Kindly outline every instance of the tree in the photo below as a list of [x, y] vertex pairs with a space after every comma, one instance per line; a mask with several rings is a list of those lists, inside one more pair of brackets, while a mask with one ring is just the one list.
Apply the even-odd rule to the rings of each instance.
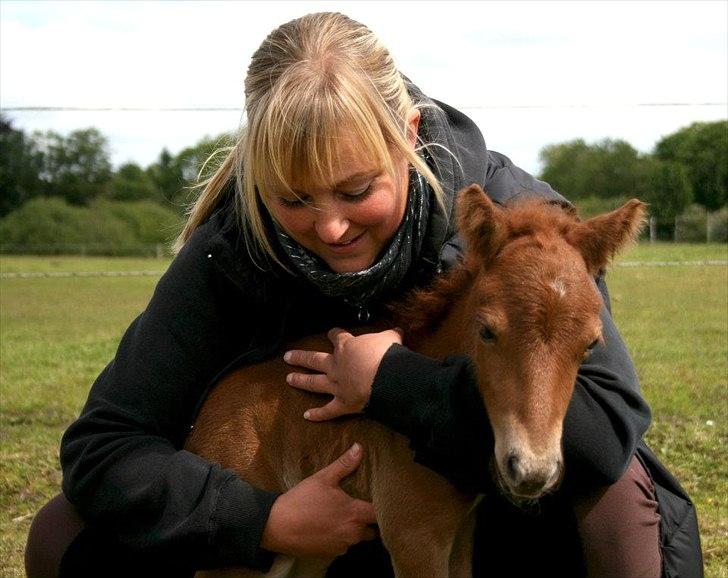
[[184, 187], [184, 181], [176, 159], [165, 147], [161, 152], [157, 161], [147, 167], [146, 172], [148, 176], [155, 186], [159, 194], [159, 199], [163, 204], [174, 205]]
[[213, 138], [205, 136], [193, 146], [183, 149], [177, 156], [172, 157], [167, 150], [163, 150], [158, 161], [149, 167], [147, 171], [167, 202], [182, 210], [189, 201], [193, 194], [192, 187], [198, 181], [198, 177], [205, 178], [211, 175], [223, 159], [225, 150], [234, 144], [233, 138], [230, 134], [224, 133]]
[[659, 220], [668, 223], [670, 227], [674, 226], [675, 217], [681, 214], [691, 203], [693, 199], [693, 191], [685, 166], [679, 163], [662, 161], [656, 158], [644, 159], [646, 169], [644, 173], [646, 180], [642, 188], [643, 192], [642, 199], [650, 205], [650, 214]]
[[51, 196], [59, 196], [76, 205], [86, 205], [101, 193], [105, 184], [110, 180], [112, 173], [107, 140], [95, 127], [74, 131], [66, 137], [52, 131], [34, 135], [44, 155], [43, 177], [47, 184], [47, 194]]
[[695, 201], [710, 210], [717, 210], [728, 202], [728, 120], [710, 123], [698, 122], [665, 137], [656, 144], [655, 154], [660, 160], [680, 163], [685, 167], [694, 193]]
[[140, 167], [134, 163], [126, 163], [119, 168], [108, 183], [104, 196], [114, 200], [125, 201], [152, 200], [156, 201], [160, 198], [160, 193], [149, 175]]
[[584, 140], [579, 139], [569, 142], [551, 145], [543, 148], [539, 156], [545, 167], [540, 177], [548, 182], [568, 198], [577, 199], [588, 197], [608, 198], [628, 196], [634, 196], [639, 185], [640, 173], [640, 159], [637, 151], [627, 141], [606, 139], [592, 145], [586, 144]]
[[33, 140], [27, 137], [24, 132], [13, 128], [10, 119], [0, 115], [0, 148], [3, 152], [0, 156], [0, 218], [17, 208], [30, 199], [40, 194], [41, 190], [40, 174], [42, 169], [42, 155], [37, 149]]
[[540, 159], [544, 166], [541, 178], [549, 183], [556, 189], [569, 198], [574, 199], [590, 196], [588, 184], [588, 171], [580, 170], [575, 170], [575, 167], [585, 168], [589, 162], [589, 148], [583, 139], [577, 139], [570, 142], [548, 145], [541, 150]]
[[592, 153], [595, 159], [593, 165], [597, 173], [591, 175], [593, 192], [601, 198], [608, 198], [618, 196], [634, 196], [639, 186], [641, 159], [636, 149], [630, 144], [622, 140], [606, 139], [592, 146]]
[[204, 179], [212, 174], [224, 157], [225, 150], [234, 144], [231, 134], [224, 133], [213, 138], [205, 136], [193, 146], [182, 150], [177, 157], [177, 162], [180, 168], [183, 179], [188, 183], [193, 183], [197, 181], [199, 177]]

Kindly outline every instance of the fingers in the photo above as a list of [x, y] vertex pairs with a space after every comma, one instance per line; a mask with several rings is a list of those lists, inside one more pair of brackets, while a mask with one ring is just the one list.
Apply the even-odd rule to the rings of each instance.
[[325, 477], [333, 484], [338, 485], [340, 481], [355, 471], [360, 464], [363, 454], [361, 445], [355, 442], [348, 451], [343, 454], [332, 463], [319, 471], [319, 474]]
[[283, 358], [288, 364], [302, 367], [322, 373], [328, 373], [331, 368], [331, 354], [314, 351], [292, 350], [285, 353]]
[[344, 405], [337, 396], [333, 400], [324, 406], [317, 408], [311, 408], [304, 413], [304, 418], [310, 421], [317, 422], [334, 419], [342, 416], [357, 413]]
[[362, 500], [356, 500], [357, 504], [356, 503], [358, 518], [362, 523], [367, 524], [377, 524], [374, 507], [372, 503]]
[[329, 339], [335, 346], [339, 344], [349, 338], [354, 337], [351, 333], [343, 329], [335, 327], [328, 331], [327, 335]]
[[287, 383], [299, 389], [317, 393], [325, 393], [334, 394], [335, 390], [334, 385], [326, 374], [315, 374], [291, 373], [286, 376]]

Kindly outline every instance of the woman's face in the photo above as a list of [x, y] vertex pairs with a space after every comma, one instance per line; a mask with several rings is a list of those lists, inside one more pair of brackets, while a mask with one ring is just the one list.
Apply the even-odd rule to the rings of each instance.
[[[395, 173], [393, 177], [357, 154], [357, 143], [343, 138], [338, 165], [334, 171], [333, 186], [326, 185], [309, 187], [303, 191], [293, 183], [293, 188], [301, 199], [288, 193], [274, 194], [266, 203], [273, 216], [295, 241], [324, 260], [331, 270], [341, 273], [361, 271], [371, 266], [396, 232], [402, 220], [406, 206], [409, 176], [409, 164], [406, 158], [394, 158]], [[410, 143], [415, 147], [419, 113], [413, 113], [410, 122]]]

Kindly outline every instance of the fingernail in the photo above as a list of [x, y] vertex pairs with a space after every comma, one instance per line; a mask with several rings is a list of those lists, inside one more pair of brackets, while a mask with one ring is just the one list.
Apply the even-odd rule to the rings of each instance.
[[292, 355], [293, 354], [289, 351], [285, 353], [283, 357], [284, 361], [289, 362], [290, 362], [290, 360]]
[[352, 446], [349, 451], [351, 456], [353, 457], [357, 457], [361, 452], [361, 448], [360, 444], [355, 442]]
[[310, 420], [311, 414], [309, 410], [308, 410], [304, 412], [303, 416], [306, 420]]
[[287, 374], [286, 377], [286, 382], [289, 384], [293, 384], [293, 374]]

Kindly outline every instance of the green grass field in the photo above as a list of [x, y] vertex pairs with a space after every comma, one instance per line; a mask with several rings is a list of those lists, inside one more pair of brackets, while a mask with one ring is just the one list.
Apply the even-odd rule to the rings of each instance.
[[[113, 355], [125, 326], [144, 308], [158, 277], [135, 277], [1, 278], [0, 290], [0, 576], [23, 576], [22, 551], [33, 513], [59, 489], [58, 443], [63, 431], [79, 412], [92, 381]], [[698, 508], [708, 577], [728, 577], [728, 268], [724, 265], [683, 265], [670, 267], [646, 266], [613, 267], [609, 279], [614, 315], [637, 365], [645, 396], [653, 407], [654, 419], [647, 440], [693, 496]], [[66, 257], [3, 257], [0, 261], [0, 272], [164, 271], [169, 261], [149, 259], [114, 259]], [[727, 245], [677, 245], [637, 246], [620, 260], [634, 262], [727, 260]]]

